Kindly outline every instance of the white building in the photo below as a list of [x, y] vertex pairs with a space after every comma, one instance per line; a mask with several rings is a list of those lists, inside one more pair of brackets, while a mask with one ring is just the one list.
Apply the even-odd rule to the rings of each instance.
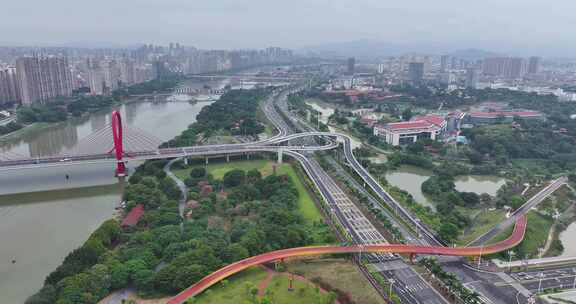
[[389, 144], [395, 146], [408, 144], [416, 142], [419, 139], [427, 139], [436, 140], [446, 130], [447, 122], [442, 117], [434, 115], [429, 115], [425, 116], [417, 117], [410, 121], [394, 123], [390, 123], [385, 125], [376, 125], [373, 130], [373, 135], [381, 137]]
[[352, 113], [354, 116], [358, 116], [361, 117], [367, 114], [373, 113], [374, 111], [374, 109], [370, 108], [361, 108], [359, 109], [353, 110]]
[[89, 83], [90, 91], [92, 95], [102, 95], [106, 92], [105, 86], [106, 88], [105, 82], [104, 75], [103, 71], [99, 68], [94, 68], [96, 69], [91, 69], [89, 72]]

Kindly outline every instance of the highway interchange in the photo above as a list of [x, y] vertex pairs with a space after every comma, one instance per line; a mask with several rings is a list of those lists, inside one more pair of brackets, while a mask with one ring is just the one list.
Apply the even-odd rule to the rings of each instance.
[[[276, 135], [262, 141], [228, 145], [195, 146], [130, 152], [127, 160], [140, 160], [183, 157], [190, 156], [213, 156], [259, 152], [270, 152], [288, 155], [300, 162], [328, 205], [332, 220], [345, 229], [347, 235], [351, 242], [356, 245], [385, 244], [386, 240], [331, 177], [324, 170], [312, 156], [314, 151], [329, 150], [338, 147], [338, 141], [342, 141], [344, 156], [348, 164], [371, 191], [364, 189], [344, 169], [337, 170], [337, 174], [354, 181], [352, 185], [357, 189], [362, 188], [372, 204], [379, 206], [385, 213], [395, 226], [399, 227], [408, 244], [432, 246], [445, 246], [442, 242], [436, 238], [434, 233], [388, 194], [382, 187], [360, 164], [353, 155], [351, 140], [347, 135], [322, 132], [318, 132], [290, 112], [286, 102], [289, 91], [285, 90], [268, 98], [261, 108], [278, 131]], [[545, 276], [541, 283], [533, 278], [540, 272], [531, 271], [524, 273], [514, 274], [512, 279], [502, 274], [483, 273], [469, 268], [463, 259], [458, 257], [439, 258], [445, 271], [454, 273], [465, 286], [480, 293], [483, 303], [526, 303], [530, 293], [542, 288], [560, 287], [564, 288], [574, 281], [574, 275], [571, 268], [561, 268], [544, 272]], [[404, 303], [447, 303], [447, 301], [404, 261], [394, 254], [374, 254], [364, 254], [364, 259], [374, 266], [385, 278], [394, 282], [393, 289]], [[114, 157], [106, 153], [100, 154], [0, 161], [0, 170], [8, 170], [92, 163], [113, 163], [117, 161]], [[524, 206], [516, 211], [507, 221], [503, 222], [485, 235], [474, 241], [471, 245], [480, 245], [510, 225], [564, 183], [566, 179], [562, 178], [557, 180], [534, 197]], [[363, 269], [368, 279], [382, 293], [384, 288], [376, 283], [369, 272]], [[326, 138], [324, 145], [313, 145], [316, 137]], [[509, 282], [514, 279], [521, 281], [523, 289]], [[391, 214], [382, 204], [386, 204], [389, 210], [394, 210], [395, 214]], [[411, 228], [406, 230], [405, 222]], [[403, 223], [399, 223], [396, 217], [400, 218]], [[417, 231], [416, 236], [409, 230]], [[287, 146], [277, 145], [287, 142]]]

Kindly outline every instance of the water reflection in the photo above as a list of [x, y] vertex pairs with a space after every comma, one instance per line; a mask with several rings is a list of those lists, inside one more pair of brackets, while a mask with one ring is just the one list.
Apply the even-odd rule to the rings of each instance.
[[[421, 191], [421, 184], [434, 174], [430, 170], [426, 170], [418, 167], [410, 166], [402, 166], [397, 170], [386, 173], [386, 178], [389, 183], [411, 194], [418, 203], [434, 208], [434, 203]], [[493, 196], [497, 194], [498, 189], [505, 184], [505, 179], [495, 176], [480, 176], [472, 175], [470, 176], [460, 176], [455, 179], [456, 190], [463, 192], [473, 192], [477, 194], [487, 193]]]
[[77, 127], [71, 124], [64, 124], [64, 125], [48, 129], [43, 132], [40, 137], [40, 133], [34, 140], [29, 142], [29, 155], [32, 157], [50, 156], [60, 154], [62, 151], [72, 149], [78, 142], [78, 132]]
[[559, 238], [562, 243], [564, 250], [562, 254], [561, 253], [561, 257], [576, 257], [576, 223], [572, 223], [567, 227], [565, 231], [561, 232]]
[[106, 115], [97, 115], [90, 119], [91, 128], [92, 132], [97, 132], [95, 131], [100, 130], [108, 126], [108, 116]]
[[412, 166], [402, 166], [397, 170], [389, 172], [385, 175], [387, 181], [392, 185], [406, 191], [411, 194], [416, 202], [425, 206], [429, 206], [430, 208], [435, 209], [434, 203], [423, 194], [421, 188], [422, 183], [428, 179], [432, 175], [431, 171]]
[[[79, 146], [83, 139], [92, 134], [107, 127], [111, 123], [110, 110], [92, 114], [89, 118], [82, 119], [54, 125], [36, 130], [31, 130], [24, 135], [20, 139], [1, 142], [0, 147], [5, 155], [19, 154], [25, 157], [36, 157], [51, 156], [70, 151], [78, 150]], [[203, 106], [212, 102], [205, 102], [193, 104], [185, 102], [161, 102], [157, 103], [143, 102], [133, 102], [114, 108], [122, 113], [126, 125], [134, 126], [162, 140], [166, 140], [173, 137], [183, 130], [192, 122]], [[110, 145], [113, 140], [110, 136]]]
[[105, 220], [111, 217], [117, 204], [119, 196], [115, 186], [85, 188], [76, 190], [56, 191], [5, 196], [0, 196], [0, 202], [13, 202], [17, 205], [0, 204], [0, 245], [0, 279], [0, 298], [2, 303], [21, 303], [40, 288], [47, 274], [54, 270], [68, 253], [82, 244], [88, 235]]

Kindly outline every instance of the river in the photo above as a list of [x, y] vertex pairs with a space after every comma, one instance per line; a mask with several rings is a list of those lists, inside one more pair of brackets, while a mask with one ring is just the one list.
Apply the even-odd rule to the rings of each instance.
[[[388, 172], [385, 176], [389, 183], [411, 194], [417, 202], [425, 206], [430, 206], [433, 210], [435, 207], [434, 203], [422, 193], [421, 184], [434, 174], [430, 171], [414, 166], [402, 166], [397, 170]], [[500, 187], [505, 184], [505, 179], [495, 176], [483, 176], [472, 175], [468, 176], [458, 176], [455, 180], [456, 191], [465, 192], [474, 192], [478, 194], [486, 193], [494, 196]]]
[[[113, 175], [113, 167], [110, 163], [84, 166], [73, 166], [28, 170], [0, 172], [0, 303], [21, 303], [41, 287], [46, 276], [58, 266], [69, 252], [81, 245], [94, 230], [105, 220], [112, 217], [120, 199], [119, 187]], [[82, 138], [110, 124], [110, 110], [106, 110], [86, 118], [53, 125], [47, 128], [36, 129], [32, 128], [16, 139], [0, 143], [0, 152], [29, 156], [40, 156], [53, 155], [65, 150], [74, 148]], [[200, 102], [192, 104], [187, 102], [161, 102], [135, 102], [122, 105], [116, 108], [123, 114], [124, 123], [137, 127], [162, 140], [167, 140], [177, 135], [193, 122], [202, 108], [212, 102]], [[218, 81], [213, 83], [185, 83], [186, 86], [197, 87], [206, 84], [214, 88], [220, 88], [229, 82]], [[132, 168], [139, 164], [132, 162], [128, 166]], [[65, 174], [69, 174], [70, 180], [65, 180]]]
[[574, 241], [574, 237], [576, 234], [576, 223], [571, 223], [566, 229], [560, 233], [559, 238], [562, 243], [564, 250], [560, 256], [561, 257], [576, 257], [576, 242]]

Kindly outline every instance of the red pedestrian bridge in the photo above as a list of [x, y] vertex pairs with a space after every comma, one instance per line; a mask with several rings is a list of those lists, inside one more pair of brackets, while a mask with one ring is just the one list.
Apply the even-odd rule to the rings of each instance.
[[450, 247], [395, 244], [369, 245], [341, 246], [317, 246], [303, 247], [279, 250], [266, 253], [251, 257], [245, 259], [226, 266], [205, 277], [190, 287], [186, 289], [168, 301], [167, 304], [179, 304], [184, 302], [185, 300], [198, 294], [222, 280], [241, 271], [253, 266], [284, 259], [327, 254], [366, 253], [389, 253], [435, 255], [464, 256], [479, 256], [501, 252], [514, 247], [520, 243], [524, 237], [527, 224], [527, 219], [525, 215], [518, 218], [512, 233], [508, 238], [500, 242], [493, 244], [484, 246], [456, 248]]

